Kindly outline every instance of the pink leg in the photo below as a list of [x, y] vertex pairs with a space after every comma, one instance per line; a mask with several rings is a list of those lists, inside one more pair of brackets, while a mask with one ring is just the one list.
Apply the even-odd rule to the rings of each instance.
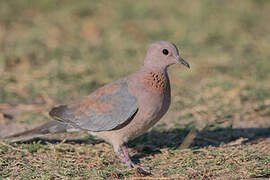
[[137, 164], [134, 163], [130, 158], [130, 156], [128, 150], [126, 146], [126, 144], [124, 144], [121, 149], [120, 147], [117, 153], [118, 157], [128, 166], [134, 168], [138, 168], [144, 170], [144, 171], [149, 170], [150, 170], [150, 168], [146, 166], [141, 166]]

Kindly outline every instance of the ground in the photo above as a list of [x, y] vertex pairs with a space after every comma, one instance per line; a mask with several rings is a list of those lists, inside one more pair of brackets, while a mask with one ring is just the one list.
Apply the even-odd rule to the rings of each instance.
[[191, 64], [190, 70], [179, 65], [169, 69], [172, 91], [172, 104], [169, 111], [161, 121], [147, 133], [128, 143], [133, 159], [153, 168], [150, 175], [122, 166], [114, 154], [111, 146], [102, 141], [81, 132], [77, 133], [52, 135], [24, 143], [10, 144], [3, 140], [0, 141], [0, 178], [21, 179], [97, 179], [130, 178], [137, 179], [159, 177], [175, 179], [229, 179], [270, 178], [270, 168], [270, 56], [270, 18], [269, 14], [270, 2], [266, 0], [226, 1], [126, 1], [48, 0], [18, 0], [8, 1], [0, 0], [0, 137], [34, 127], [49, 120], [48, 111], [55, 105], [69, 103], [92, 92], [98, 87], [138, 70], [143, 61], [144, 54], [148, 44], [158, 40], [165, 40], [173, 42], [179, 47], [181, 56]]

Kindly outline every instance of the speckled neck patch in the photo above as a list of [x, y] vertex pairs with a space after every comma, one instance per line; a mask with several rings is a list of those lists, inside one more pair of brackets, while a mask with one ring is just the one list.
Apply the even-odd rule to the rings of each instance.
[[143, 77], [143, 81], [146, 85], [148, 87], [154, 90], [156, 90], [162, 92], [166, 89], [167, 84], [167, 80], [165, 74], [163, 72], [157, 71], [148, 71], [150, 72], [146, 72], [146, 73]]

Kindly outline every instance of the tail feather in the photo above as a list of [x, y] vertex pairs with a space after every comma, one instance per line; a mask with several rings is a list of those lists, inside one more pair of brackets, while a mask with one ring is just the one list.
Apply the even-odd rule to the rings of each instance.
[[53, 120], [44, 124], [33, 129], [29, 130], [19, 133], [3, 138], [6, 140], [10, 143], [27, 141], [35, 138], [44, 136], [48, 134], [62, 133], [65, 132], [79, 131], [79, 129], [77, 129], [68, 124], [63, 123]]
[[49, 113], [49, 114], [52, 118], [58, 120], [56, 121], [65, 122], [63, 118], [62, 119], [63, 115], [64, 117], [65, 111], [67, 108], [67, 106], [65, 105], [60, 105], [62, 106], [54, 107]]

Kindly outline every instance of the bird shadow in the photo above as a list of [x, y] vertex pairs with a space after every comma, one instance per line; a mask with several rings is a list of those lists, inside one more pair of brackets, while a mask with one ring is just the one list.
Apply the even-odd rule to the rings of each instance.
[[[189, 139], [186, 148], [196, 149], [209, 146], [213, 146], [217, 147], [222, 144], [226, 144], [235, 141], [240, 138], [244, 139], [243, 143], [254, 142], [261, 138], [270, 138], [270, 128], [221, 128], [212, 130], [210, 129], [206, 129], [200, 132], [196, 132], [194, 138], [188, 138], [192, 129], [184, 128], [175, 128], [168, 130], [162, 130], [154, 129], [138, 137], [133, 140], [129, 141], [128, 146], [136, 151], [135, 155], [131, 157], [135, 162], [139, 163], [140, 159], [144, 158], [150, 155], [161, 153], [160, 149], [166, 148], [173, 149], [178, 149]], [[103, 143], [103, 140], [96, 139], [92, 137], [89, 137], [81, 139], [72, 139], [62, 140], [54, 138], [36, 138], [22, 143], [31, 143], [38, 142], [41, 144], [48, 144], [46, 143], [57, 144], [63, 142], [69, 144], [96, 144]]]
[[209, 146], [213, 146], [217, 147], [223, 144], [227, 144], [240, 138], [244, 139], [242, 143], [257, 142], [255, 141], [261, 138], [270, 138], [270, 128], [221, 128], [213, 130], [208, 129], [198, 132], [196, 132], [194, 138], [189, 138], [191, 129], [183, 128], [176, 128], [174, 129], [161, 131], [153, 129], [152, 131], [148, 132], [137, 138], [129, 142], [129, 147], [134, 148], [138, 151], [132, 158], [134, 161], [139, 163], [139, 159], [141, 159], [150, 155], [161, 153], [160, 149], [166, 148], [173, 149], [177, 149], [182, 148], [182, 144], [189, 144], [184, 148], [196, 149]]
[[38, 137], [26, 141], [20, 142], [15, 142], [18, 144], [29, 144], [38, 143], [44, 145], [49, 144], [57, 144], [61, 143], [72, 144], [72, 145], [77, 144], [91, 144], [95, 145], [96, 144], [102, 143], [105, 141], [93, 138], [74, 139], [62, 139], [52, 138]]

